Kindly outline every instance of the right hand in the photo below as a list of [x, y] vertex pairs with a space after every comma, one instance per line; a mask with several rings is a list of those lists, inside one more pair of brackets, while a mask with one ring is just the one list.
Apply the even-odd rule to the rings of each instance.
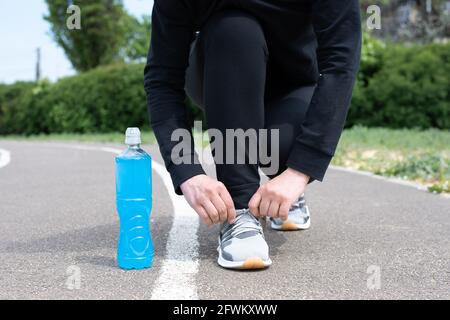
[[183, 182], [180, 186], [184, 196], [189, 204], [197, 213], [205, 224], [209, 226], [227, 221], [231, 224], [235, 221], [236, 214], [233, 201], [226, 187], [220, 182], [206, 175], [202, 174], [201, 175], [197, 175]]

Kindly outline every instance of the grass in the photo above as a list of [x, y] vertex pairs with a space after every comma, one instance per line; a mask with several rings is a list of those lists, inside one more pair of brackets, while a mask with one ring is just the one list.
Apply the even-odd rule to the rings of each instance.
[[[51, 134], [34, 135], [28, 136], [14, 135], [0, 136], [0, 139], [7, 140], [17, 140], [40, 141], [54, 141], [77, 142], [104, 143], [115, 143], [124, 144], [124, 133], [117, 133], [87, 133], [81, 134], [73, 133]], [[152, 131], [145, 131], [141, 132], [142, 140], [147, 144], [152, 144], [156, 143], [156, 139]]]
[[[436, 129], [425, 130], [407, 129], [395, 129], [355, 127], [344, 131], [332, 164], [344, 167], [372, 172], [379, 175], [399, 178], [420, 183], [427, 186], [430, 192], [439, 193], [450, 193], [450, 132]], [[123, 133], [107, 133], [105, 134], [62, 134], [40, 135], [27, 137], [19, 136], [6, 136], [0, 138], [9, 140], [56, 141], [69, 141], [107, 143], [123, 143]], [[142, 139], [145, 144], [153, 144], [157, 142], [153, 132], [142, 132]], [[199, 137], [200, 133], [196, 132], [194, 136]], [[202, 142], [207, 144], [207, 139]]]
[[395, 129], [355, 127], [344, 131], [332, 164], [358, 170], [369, 171], [379, 175], [395, 177], [420, 183], [426, 185], [430, 191], [435, 193], [450, 192], [450, 131], [433, 130]]

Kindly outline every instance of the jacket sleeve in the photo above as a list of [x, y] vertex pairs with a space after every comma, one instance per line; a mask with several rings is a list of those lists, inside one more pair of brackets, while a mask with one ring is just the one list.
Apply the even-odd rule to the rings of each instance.
[[354, 84], [360, 60], [361, 44], [361, 29], [360, 12], [358, 0], [313, 0], [312, 5], [313, 28], [317, 38], [318, 46], [316, 51], [319, 70], [319, 79], [304, 121], [301, 125], [301, 129], [288, 159], [287, 166], [310, 176], [312, 180], [322, 180], [333, 156], [343, 129], [351, 99]]
[[[204, 173], [194, 149], [194, 144], [185, 101], [186, 97], [184, 89], [185, 81], [185, 73], [188, 63], [190, 44], [194, 35], [194, 31], [182, 1], [174, 0], [160, 0], [155, 2], [152, 15], [152, 33], [151, 44], [144, 73], [144, 83], [147, 99], [150, 122], [156, 136], [165, 165], [171, 176], [176, 194], [181, 195], [180, 185], [188, 179], [196, 175]], [[185, 139], [172, 141], [172, 134], [178, 129], [182, 129], [186, 132]], [[172, 155], [172, 150], [179, 150], [183, 150]]]

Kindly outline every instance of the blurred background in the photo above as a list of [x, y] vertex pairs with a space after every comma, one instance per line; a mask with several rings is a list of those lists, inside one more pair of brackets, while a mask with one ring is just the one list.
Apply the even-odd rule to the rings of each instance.
[[[140, 126], [145, 132], [145, 141], [152, 143], [156, 142], [148, 125], [145, 94], [143, 87], [143, 70], [151, 35], [151, 15], [153, 0], [14, 0], [0, 0], [0, 139], [63, 140], [98, 142], [121, 142], [125, 127]], [[362, 61], [346, 126], [333, 165], [367, 171], [386, 176], [392, 176], [422, 184], [434, 193], [449, 193], [450, 164], [450, 0], [360, 0], [364, 34]], [[74, 3], [81, 8], [81, 30], [69, 30], [66, 25], [68, 17], [67, 8]], [[367, 22], [373, 12], [366, 9], [375, 4], [381, 9], [381, 29], [368, 30]], [[194, 118], [201, 119], [201, 115], [191, 102], [187, 101]]]

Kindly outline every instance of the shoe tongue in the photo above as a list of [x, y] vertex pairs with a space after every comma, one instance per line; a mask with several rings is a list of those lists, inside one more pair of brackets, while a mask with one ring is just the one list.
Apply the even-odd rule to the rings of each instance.
[[254, 222], [255, 224], [259, 224], [259, 220], [247, 209], [243, 209], [245, 210], [237, 210], [236, 215], [236, 221], [239, 220], [244, 220], [248, 222], [249, 223]]
[[249, 209], [240, 209], [236, 210], [236, 216], [242, 216], [240, 215], [250, 214], [250, 213]]
[[245, 232], [251, 231], [256, 232], [261, 232], [261, 226], [258, 220], [252, 215], [248, 209], [241, 210], [237, 210], [235, 223], [231, 225], [227, 225], [224, 230], [224, 233], [232, 233], [234, 237], [235, 237]]

